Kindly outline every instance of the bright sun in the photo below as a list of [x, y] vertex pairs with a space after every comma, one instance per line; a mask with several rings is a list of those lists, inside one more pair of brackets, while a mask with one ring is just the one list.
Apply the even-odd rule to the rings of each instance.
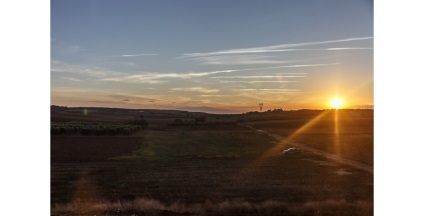
[[337, 109], [341, 108], [343, 104], [342, 100], [338, 98], [335, 98], [330, 102], [331, 108], [336, 109]]

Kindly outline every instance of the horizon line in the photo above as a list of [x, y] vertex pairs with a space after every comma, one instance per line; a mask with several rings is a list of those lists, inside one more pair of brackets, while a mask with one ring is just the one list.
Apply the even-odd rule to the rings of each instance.
[[[220, 108], [208, 107], [199, 107], [175, 109], [149, 108], [135, 108], [113, 107], [103, 107], [81, 106], [70, 106], [54, 105], [50, 105], [50, 107], [57, 106], [57, 107], [76, 108], [91, 108], [112, 109], [117, 109], [138, 110], [150, 110], [171, 111], [178, 111], [191, 112], [196, 113], [194, 112], [209, 114], [244, 114], [252, 112], [255, 113], [255, 112], [260, 113], [266, 113], [270, 111], [278, 110], [285, 111], [306, 111], [304, 110], [313, 111], [317, 111], [338, 110], [374, 110], [374, 108], [344, 108], [340, 109], [328, 108], [316, 109], [310, 108], [288, 109], [278, 108], [270, 109], [263, 111], [257, 111], [257, 110], [241, 112], [237, 113], [217, 113], [201, 111], [193, 111], [194, 109], [198, 109], [207, 108], [220, 110]], [[222, 109], [222, 111], [236, 111], [234, 110], [228, 110]]]

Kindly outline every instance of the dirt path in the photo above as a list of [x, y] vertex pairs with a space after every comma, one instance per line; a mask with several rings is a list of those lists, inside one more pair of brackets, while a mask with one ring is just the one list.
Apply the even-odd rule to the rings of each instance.
[[[295, 142], [291, 142], [286, 144], [300, 148], [304, 150], [312, 153], [326, 158], [342, 164], [347, 165], [351, 167], [365, 171], [369, 173], [373, 174], [373, 167], [371, 166], [366, 165], [360, 162], [352, 160], [342, 157], [343, 156], [333, 154], [313, 148], [307, 146], [303, 144]], [[286, 138], [279, 135], [269, 133], [263, 130], [257, 129], [249, 125], [245, 124], [239, 124], [241, 125], [251, 129], [258, 133], [266, 134], [271, 137], [279, 141], [284, 141]]]

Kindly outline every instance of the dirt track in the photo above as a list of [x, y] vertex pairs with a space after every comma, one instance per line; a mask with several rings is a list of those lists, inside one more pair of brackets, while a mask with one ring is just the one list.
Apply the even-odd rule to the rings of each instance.
[[[291, 146], [297, 147], [314, 154], [319, 155], [332, 160], [338, 163], [339, 163], [350, 166], [353, 168], [359, 169], [367, 172], [373, 174], [373, 167], [371, 166], [366, 165], [360, 162], [347, 159], [339, 155], [331, 154], [327, 152], [312, 148], [300, 143], [293, 142], [289, 142], [288, 145], [293, 145]], [[273, 134], [269, 133], [263, 130], [257, 129], [249, 125], [244, 124], [240, 124], [242, 125], [256, 131], [258, 133], [264, 133], [273, 138], [279, 141], [285, 141], [285, 137], [279, 136], [281, 135]]]

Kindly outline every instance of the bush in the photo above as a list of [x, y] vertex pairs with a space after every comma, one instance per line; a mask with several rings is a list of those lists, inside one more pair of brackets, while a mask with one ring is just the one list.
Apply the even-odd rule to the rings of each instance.
[[101, 125], [101, 123], [74, 122], [67, 122], [65, 123], [57, 124], [53, 123], [51, 126], [51, 135], [55, 135], [66, 134], [70, 135], [74, 134], [91, 135], [89, 134], [102, 135], [115, 135], [119, 134], [124, 135], [129, 135], [138, 131], [141, 127], [138, 125], [133, 125], [111, 124], [107, 124]]

